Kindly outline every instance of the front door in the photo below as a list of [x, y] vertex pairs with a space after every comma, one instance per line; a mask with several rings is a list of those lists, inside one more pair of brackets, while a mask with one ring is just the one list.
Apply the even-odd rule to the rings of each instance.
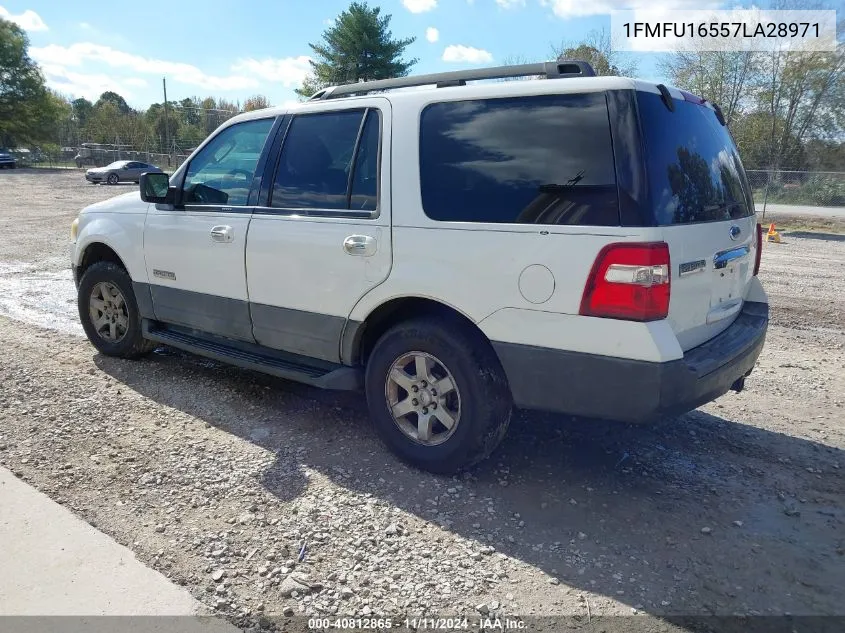
[[253, 215], [246, 252], [247, 280], [255, 341], [265, 346], [338, 363], [340, 355], [340, 339], [348, 316], [359, 299], [388, 276], [391, 264], [390, 198], [389, 193], [390, 104], [386, 99], [373, 97], [339, 107], [335, 104], [310, 104], [297, 111], [287, 124], [282, 147], [275, 164], [268, 164], [265, 179], [270, 183]]
[[255, 176], [275, 118], [262, 118], [235, 124], [223, 129], [195, 155], [186, 169], [180, 207], [158, 205], [149, 211], [145, 222], [144, 251], [155, 316], [158, 320], [234, 339], [253, 341], [249, 312], [244, 256], [247, 233], [251, 217], [250, 194], [259, 183]]

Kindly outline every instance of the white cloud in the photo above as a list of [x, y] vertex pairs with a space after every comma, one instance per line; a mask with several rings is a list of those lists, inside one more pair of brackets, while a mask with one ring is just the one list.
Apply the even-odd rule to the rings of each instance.
[[232, 67], [233, 71], [250, 73], [268, 81], [279, 83], [286, 87], [299, 86], [311, 70], [309, 57], [304, 55], [299, 57], [279, 58], [268, 58], [261, 60], [249, 58], [241, 60]]
[[437, 42], [439, 38], [439, 33], [438, 28], [430, 27], [426, 29], [425, 36], [428, 42], [433, 43]]
[[27, 31], [47, 31], [48, 27], [41, 17], [34, 11], [30, 10], [26, 10], [22, 13], [17, 15], [12, 14], [2, 6], [0, 6], [0, 17], [15, 23], [23, 29]]
[[496, 0], [496, 4], [501, 8], [506, 9], [523, 8], [526, 4], [526, 0]]
[[81, 66], [87, 61], [92, 61], [101, 66], [104, 64], [113, 68], [122, 68], [144, 74], [164, 75], [173, 81], [201, 87], [210, 90], [239, 90], [258, 87], [261, 83], [254, 78], [240, 75], [220, 76], [206, 74], [195, 66], [189, 64], [144, 57], [116, 50], [107, 46], [84, 42], [65, 47], [57, 45], [49, 45], [45, 47], [31, 47], [30, 56], [41, 64], [51, 64], [55, 66], [72, 67]]
[[442, 56], [442, 60], [448, 62], [453, 62], [486, 63], [491, 62], [493, 58], [490, 52], [483, 49], [460, 45], [448, 45], [444, 51]]
[[413, 13], [421, 13], [433, 10], [437, 5], [437, 0], [401, 0], [406, 9]]
[[[648, 10], [653, 14], [659, 14], [667, 10], [686, 9], [703, 9], [717, 7], [724, 3], [720, 0], [596, 0], [586, 3], [579, 0], [540, 0], [541, 6], [550, 7], [555, 15], [562, 18], [567, 18], [594, 15], [604, 15], [623, 10]], [[509, 0], [497, 0], [498, 3], [511, 1]]]
[[148, 82], [144, 79], [135, 77], [131, 77], [124, 80], [123, 82], [125, 85], [139, 87], [144, 87], [148, 86]]
[[127, 99], [131, 99], [133, 95], [131, 87], [138, 84], [129, 79], [122, 81], [111, 76], [97, 73], [93, 74], [73, 72], [60, 65], [50, 64], [43, 64], [42, 69], [49, 87], [61, 93], [75, 98], [82, 97], [95, 101], [104, 91], [112, 91], [120, 93]]

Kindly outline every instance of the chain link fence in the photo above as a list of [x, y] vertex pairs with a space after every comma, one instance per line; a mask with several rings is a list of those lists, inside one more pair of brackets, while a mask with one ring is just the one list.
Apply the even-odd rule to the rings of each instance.
[[845, 208], [845, 172], [823, 171], [750, 170], [746, 170], [758, 212], [765, 213], [767, 208], [775, 208], [785, 211], [789, 211], [788, 207], [793, 207], [796, 212], [808, 212], [807, 207]]
[[107, 165], [118, 160], [132, 160], [153, 164], [170, 173], [176, 170], [199, 144], [218, 127], [239, 112], [234, 109], [228, 110], [171, 106], [168, 119], [159, 114], [151, 119], [147, 113], [132, 112], [98, 125], [92, 123], [82, 124], [75, 121], [67, 121], [60, 127], [51, 141], [38, 147], [11, 149], [19, 166], [85, 169]]

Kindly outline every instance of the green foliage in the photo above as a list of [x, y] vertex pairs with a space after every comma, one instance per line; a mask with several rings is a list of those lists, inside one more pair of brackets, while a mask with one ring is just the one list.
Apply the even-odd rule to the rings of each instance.
[[94, 106], [91, 102], [84, 98], [77, 98], [71, 102], [72, 112], [73, 116], [78, 124], [83, 127], [87, 124], [94, 110]]
[[38, 66], [28, 55], [29, 41], [22, 29], [15, 24], [0, 18], [0, 145], [12, 147], [18, 145], [38, 142], [46, 138], [59, 115], [59, 100], [46, 89], [43, 77]]
[[[782, 181], [768, 183], [768, 203], [797, 204], [819, 206], [845, 206], [845, 178], [822, 175], [816, 175], [804, 183], [790, 182], [786, 179]], [[764, 189], [754, 196], [756, 200], [763, 200]]]
[[321, 43], [309, 45], [317, 59], [311, 62], [312, 74], [296, 92], [303, 97], [309, 97], [324, 86], [406, 76], [417, 60], [405, 60], [401, 58], [406, 49], [416, 38], [393, 39], [389, 26], [391, 15], [381, 16], [381, 9], [377, 7], [370, 8], [367, 3], [354, 2], [337, 17], [333, 25], [324, 31]]
[[121, 114], [127, 114], [130, 112], [130, 108], [124, 98], [118, 94], [112, 91], [103, 92], [95, 105], [95, 108], [99, 108], [107, 104], [113, 104]]

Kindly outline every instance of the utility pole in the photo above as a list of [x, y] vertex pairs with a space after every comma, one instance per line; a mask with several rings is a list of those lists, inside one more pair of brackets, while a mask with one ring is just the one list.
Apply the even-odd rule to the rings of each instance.
[[170, 164], [170, 153], [169, 140], [168, 136], [169, 134], [168, 129], [169, 125], [168, 116], [168, 105], [166, 89], [166, 78], [163, 77], [164, 108], [164, 116], [165, 128], [164, 133], [165, 141], [165, 145], [168, 156], [168, 167]]

